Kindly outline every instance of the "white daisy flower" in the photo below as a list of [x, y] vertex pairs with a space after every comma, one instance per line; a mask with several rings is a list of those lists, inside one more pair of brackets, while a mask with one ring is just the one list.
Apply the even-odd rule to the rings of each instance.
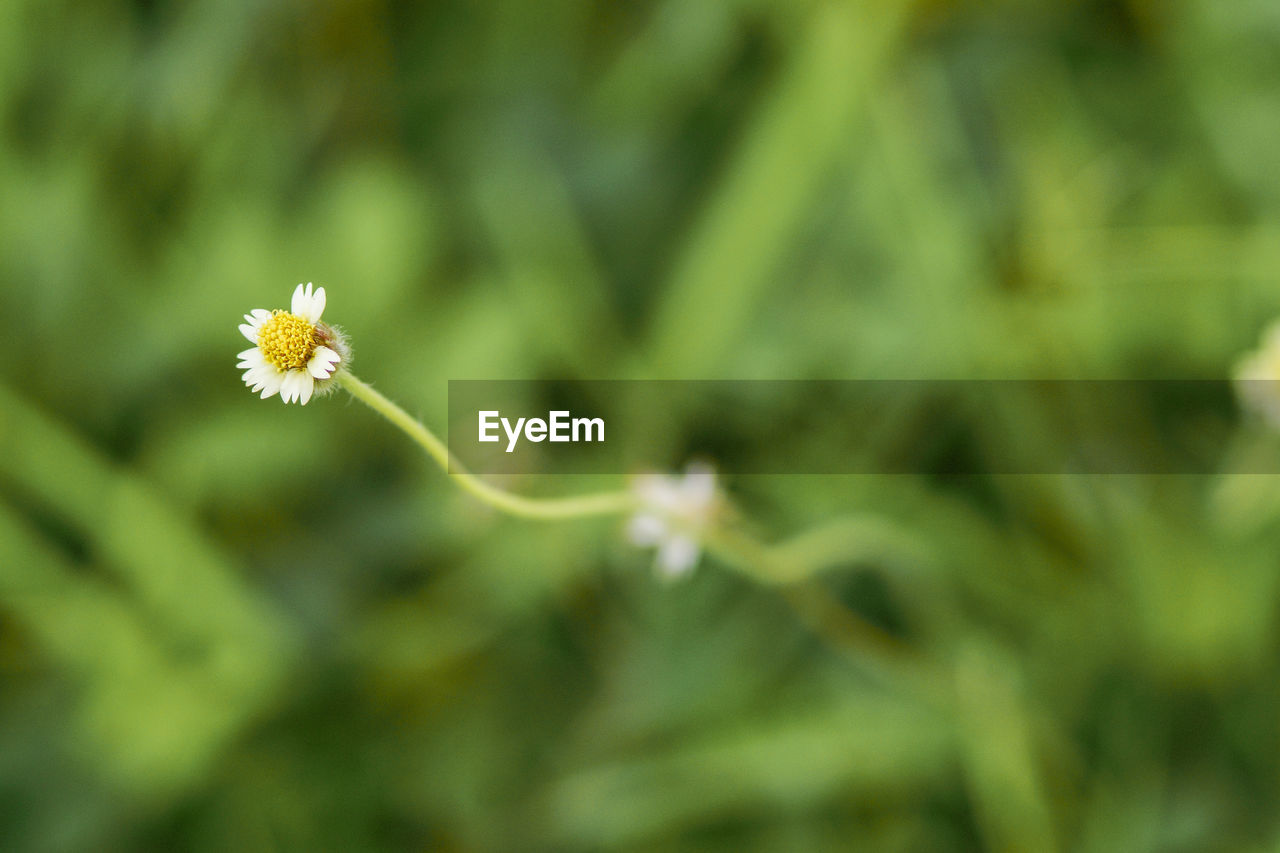
[[284, 403], [295, 402], [305, 405], [315, 393], [323, 394], [332, 389], [329, 380], [350, 361], [350, 351], [340, 331], [320, 321], [326, 302], [325, 290], [308, 283], [298, 285], [293, 294], [290, 311], [257, 309], [244, 316], [246, 321], [238, 329], [255, 346], [238, 354], [245, 384], [265, 399], [279, 392]]
[[629, 541], [637, 547], [656, 547], [655, 567], [660, 574], [673, 579], [687, 574], [697, 564], [701, 551], [701, 540], [721, 503], [713, 469], [706, 464], [689, 464], [683, 477], [653, 474], [640, 475], [633, 483], [633, 490], [641, 506], [628, 523], [627, 534]]
[[1237, 394], [1245, 407], [1260, 414], [1271, 426], [1280, 429], [1280, 322], [1276, 322], [1265, 332], [1259, 348], [1243, 357], [1236, 367], [1235, 378]]

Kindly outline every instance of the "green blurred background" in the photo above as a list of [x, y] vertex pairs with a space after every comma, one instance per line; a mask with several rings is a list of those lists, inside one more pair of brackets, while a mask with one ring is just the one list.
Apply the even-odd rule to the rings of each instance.
[[[766, 477], [729, 479], [728, 491], [766, 539], [841, 517], [875, 518], [905, 533], [911, 547], [868, 548], [794, 589], [759, 586], [712, 559], [688, 583], [661, 584], [612, 519], [542, 525], [496, 516], [455, 490], [401, 434], [341, 396], [294, 408], [255, 399], [233, 369], [244, 311], [282, 306], [299, 280], [328, 287], [328, 318], [352, 335], [356, 373], [442, 429], [448, 378], [1195, 378], [1224, 376], [1280, 305], [1280, 10], [1272, 0], [819, 2], [815, 0], [514, 0], [502, 2], [6, 0], [0, 11], [0, 840], [3, 850], [830, 850], [1175, 851], [1280, 849], [1280, 642], [1276, 635], [1280, 492], [1271, 477]], [[613, 481], [531, 476], [509, 484], [528, 493], [565, 493]], [[1239, 420], [1230, 407], [1207, 405], [1187, 429], [1228, 436]], [[1027, 413], [1028, 430], [1051, 441], [1053, 427]]]

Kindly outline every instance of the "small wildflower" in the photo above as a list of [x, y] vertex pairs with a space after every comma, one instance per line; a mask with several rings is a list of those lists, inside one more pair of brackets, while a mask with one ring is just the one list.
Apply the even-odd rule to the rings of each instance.
[[688, 466], [683, 477], [649, 474], [636, 477], [632, 489], [640, 503], [640, 508], [630, 521], [627, 530], [628, 540], [637, 547], [656, 547], [655, 566], [658, 572], [668, 578], [685, 576], [697, 563], [701, 552], [701, 541], [720, 503], [714, 473], [709, 465], [695, 463]]
[[1280, 322], [1276, 322], [1264, 333], [1260, 348], [1242, 357], [1235, 370], [1236, 390], [1243, 406], [1261, 415], [1272, 427], [1280, 428]]
[[326, 302], [325, 290], [308, 283], [298, 285], [293, 294], [290, 311], [257, 309], [245, 316], [246, 323], [239, 325], [239, 331], [256, 346], [238, 354], [245, 384], [264, 399], [278, 393], [285, 403], [297, 401], [304, 406], [315, 394], [323, 394], [332, 389], [330, 379], [350, 361], [350, 351], [340, 331], [320, 321]]

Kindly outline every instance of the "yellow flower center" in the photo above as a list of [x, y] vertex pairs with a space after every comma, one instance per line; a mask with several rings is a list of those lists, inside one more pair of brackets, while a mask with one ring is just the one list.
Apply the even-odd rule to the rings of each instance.
[[271, 318], [260, 326], [257, 340], [258, 346], [265, 360], [281, 370], [298, 369], [305, 367], [315, 350], [315, 327], [306, 319], [288, 312], [276, 311]]

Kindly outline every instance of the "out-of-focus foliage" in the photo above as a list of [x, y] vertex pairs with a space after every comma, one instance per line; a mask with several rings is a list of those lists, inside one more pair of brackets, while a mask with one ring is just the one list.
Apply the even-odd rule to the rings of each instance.
[[[728, 487], [762, 532], [782, 536], [828, 518], [874, 511], [911, 534], [912, 550], [850, 560], [802, 591], [760, 587], [712, 560], [688, 583], [662, 586], [609, 520], [540, 525], [494, 516], [452, 488], [400, 434], [340, 396], [300, 408], [256, 401], [233, 370], [241, 313], [281, 305], [299, 280], [329, 287], [328, 317], [352, 334], [359, 374], [442, 428], [448, 378], [1218, 377], [1280, 307], [1280, 14], [1269, 0], [950, 2], [504, 0], [500, 2], [5, 0], [0, 27], [0, 848], [18, 851], [128, 849], [1268, 850], [1280, 843], [1280, 642], [1276, 635], [1280, 489], [1269, 477], [744, 478]], [[519, 489], [563, 493], [583, 484], [535, 477]], [[655, 449], [681, 446], [655, 422]]]

